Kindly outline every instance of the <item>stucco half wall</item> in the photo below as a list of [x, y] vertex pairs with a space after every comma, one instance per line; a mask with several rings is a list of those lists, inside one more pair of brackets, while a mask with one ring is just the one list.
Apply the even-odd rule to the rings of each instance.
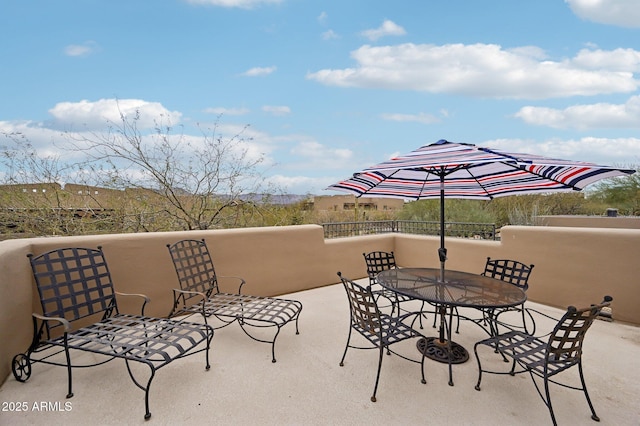
[[[26, 253], [38, 254], [60, 247], [103, 247], [117, 291], [128, 293], [145, 293], [152, 299], [145, 313], [156, 316], [166, 316], [171, 308], [172, 291], [177, 282], [166, 245], [186, 238], [205, 239], [211, 251], [218, 275], [242, 276], [247, 282], [244, 291], [258, 295], [275, 296], [338, 283], [337, 270], [354, 279], [366, 276], [362, 253], [374, 250], [394, 251], [400, 266], [417, 266], [438, 267], [439, 238], [401, 234], [389, 234], [324, 240], [322, 226], [314, 225], [295, 226], [223, 230], [22, 239], [0, 242], [0, 342], [0, 380], [11, 374], [11, 359], [15, 354], [26, 351], [32, 337], [31, 313], [38, 310], [39, 304]], [[481, 273], [487, 256], [516, 259], [536, 265], [530, 281], [529, 299], [561, 308], [571, 305], [579, 306], [599, 302], [606, 293], [613, 296], [613, 315], [616, 320], [640, 325], [640, 310], [636, 308], [640, 300], [640, 230], [548, 227], [504, 227], [501, 242], [447, 238], [449, 257], [446, 268]], [[121, 298], [120, 307], [124, 312], [136, 312], [137, 306]], [[305, 327], [303, 310], [300, 326]]]

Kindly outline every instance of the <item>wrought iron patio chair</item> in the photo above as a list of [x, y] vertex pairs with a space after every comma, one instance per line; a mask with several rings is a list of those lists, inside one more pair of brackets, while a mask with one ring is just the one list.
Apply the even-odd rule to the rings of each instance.
[[[272, 344], [272, 362], [276, 363], [275, 350], [276, 340], [282, 327], [291, 322], [295, 322], [296, 334], [299, 334], [298, 321], [302, 306], [299, 301], [281, 298], [257, 296], [242, 294], [242, 289], [245, 283], [244, 278], [218, 276], [206, 244], [204, 240], [185, 239], [172, 244], [167, 244], [179, 282], [180, 288], [173, 289], [174, 303], [169, 318], [181, 315], [201, 314], [206, 324], [208, 318], [213, 317], [219, 320], [219, 324], [213, 329], [223, 328], [237, 321], [244, 333], [255, 341]], [[273, 339], [267, 340], [249, 332], [248, 327], [259, 328], [272, 327], [276, 329]], [[219, 282], [224, 279], [232, 279], [238, 284], [237, 293], [227, 293], [220, 291]]]
[[[611, 296], [605, 296], [602, 303], [585, 308], [579, 309], [569, 305], [566, 313], [558, 322], [546, 341], [525, 332], [514, 330], [477, 342], [474, 346], [474, 352], [477, 360], [479, 373], [478, 379], [475, 389], [479, 391], [483, 372], [494, 374], [508, 374], [513, 375], [528, 372], [533, 380], [536, 389], [549, 411], [553, 424], [557, 424], [550, 397], [549, 384], [553, 383], [571, 389], [583, 391], [592, 414], [592, 420], [599, 421], [598, 417], [588, 394], [583, 373], [582, 359], [584, 338], [588, 330], [603, 308], [609, 307], [612, 300]], [[490, 346], [493, 350], [496, 346], [502, 355], [512, 359], [512, 365], [509, 372], [483, 370], [477, 348], [482, 345]], [[575, 366], [579, 368], [580, 386], [573, 385], [566, 381], [561, 382], [555, 379], [556, 375]], [[544, 394], [535, 378], [543, 379]]]
[[[206, 350], [206, 370], [210, 370], [209, 351], [214, 329], [204, 324], [169, 320], [144, 316], [144, 309], [149, 299], [143, 295], [128, 295], [116, 292], [102, 250], [98, 249], [82, 248], [65, 248], [53, 250], [37, 256], [28, 255], [38, 291], [43, 314], [33, 313], [33, 340], [26, 353], [16, 355], [12, 361], [12, 372], [17, 381], [24, 382], [30, 378], [33, 364], [38, 362], [67, 368], [68, 384], [67, 398], [73, 397], [72, 380], [72, 368], [99, 366], [116, 358], [124, 359], [129, 374], [134, 384], [145, 392], [145, 419], [152, 417], [149, 408], [149, 391], [156, 371], [177, 359]], [[116, 296], [137, 296], [142, 298], [141, 315], [120, 314]], [[131, 366], [134, 362], [148, 367], [150, 372], [146, 383], [136, 378]], [[100, 355], [97, 360], [84, 363], [76, 360], [77, 351], [89, 352]], [[206, 344], [205, 348], [195, 350], [202, 342]], [[64, 352], [64, 362], [60, 359]]]
[[[519, 261], [506, 259], [491, 259], [491, 257], [487, 257], [484, 270], [481, 274], [482, 275], [502, 280], [520, 288], [526, 292], [529, 286], [528, 281], [534, 266], [533, 264], [527, 265]], [[510, 329], [521, 329], [530, 334], [535, 334], [536, 324], [533, 316], [530, 310], [525, 308], [524, 304], [515, 307], [496, 309], [492, 310], [491, 314], [495, 323], [495, 327], [502, 325]], [[505, 313], [516, 311], [521, 315], [522, 325], [500, 321], [500, 316]]]
[[[384, 308], [379, 302], [380, 297], [388, 300], [391, 307], [391, 316], [397, 309], [398, 315], [401, 312], [400, 303], [414, 301], [414, 299], [387, 289], [381, 286], [377, 281], [377, 276], [380, 272], [391, 269], [397, 268], [394, 252], [378, 251], [373, 251], [368, 253], [363, 253], [366, 266], [367, 275], [369, 279], [369, 284], [372, 288], [372, 292], [380, 308]], [[420, 320], [420, 328], [423, 328], [421, 315]], [[424, 311], [424, 302], [422, 302], [421, 311]]]
[[[426, 383], [424, 371], [424, 361], [425, 357], [423, 352], [420, 361], [408, 357], [391, 350], [390, 347], [395, 344], [413, 338], [424, 338], [424, 336], [413, 328], [416, 321], [420, 316], [419, 312], [405, 314], [397, 316], [393, 316], [382, 313], [378, 307], [376, 299], [369, 285], [365, 288], [338, 273], [348, 297], [350, 308], [350, 323], [349, 332], [345, 349], [339, 365], [344, 367], [344, 361], [349, 348], [360, 349], [379, 349], [379, 358], [376, 379], [371, 401], [376, 403], [376, 395], [379, 381], [383, 355], [386, 349], [388, 355], [392, 353], [404, 359], [420, 364], [422, 377], [421, 382]], [[367, 340], [372, 346], [355, 346], [351, 344], [352, 333], [354, 330]]]

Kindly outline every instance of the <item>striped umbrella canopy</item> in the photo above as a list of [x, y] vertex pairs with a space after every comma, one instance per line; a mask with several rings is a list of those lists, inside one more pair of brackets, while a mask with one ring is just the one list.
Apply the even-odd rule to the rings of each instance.
[[355, 174], [350, 178], [331, 185], [327, 189], [345, 191], [361, 196], [400, 198], [412, 200], [440, 198], [440, 247], [438, 251], [441, 264], [441, 280], [444, 281], [444, 267], [447, 253], [444, 241], [444, 198], [487, 199], [517, 194], [581, 190], [590, 184], [602, 179], [633, 174], [635, 170], [604, 166], [583, 162], [555, 159], [532, 154], [515, 153], [481, 147], [471, 144], [457, 143], [441, 140], [435, 143], [421, 147], [409, 153], [367, 168]]

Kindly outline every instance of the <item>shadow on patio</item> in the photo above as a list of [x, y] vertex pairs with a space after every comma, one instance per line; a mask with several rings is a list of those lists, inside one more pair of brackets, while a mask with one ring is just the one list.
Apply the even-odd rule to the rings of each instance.
[[[548, 412], [528, 376], [483, 376], [482, 391], [474, 391], [478, 368], [473, 353], [473, 343], [487, 336], [480, 328], [464, 321], [454, 339], [471, 351], [470, 361], [454, 366], [454, 387], [447, 386], [447, 365], [425, 360], [426, 385], [421, 384], [418, 366], [394, 356], [384, 356], [377, 403], [370, 402], [377, 360], [377, 351], [349, 350], [344, 367], [338, 365], [347, 337], [349, 318], [347, 299], [341, 284], [291, 294], [305, 305], [300, 320], [300, 335], [296, 336], [293, 323], [282, 329], [276, 348], [277, 363], [273, 364], [269, 345], [258, 343], [245, 336], [236, 324], [215, 332], [211, 354], [212, 368], [206, 373], [202, 353], [175, 362], [158, 372], [152, 386], [150, 396], [151, 420], [144, 422], [144, 393], [133, 385], [121, 360], [115, 360], [102, 366], [74, 371], [74, 398], [66, 399], [66, 369], [35, 363], [31, 378], [25, 383], [16, 382], [11, 375], [0, 389], [0, 423], [9, 425], [106, 424], [209, 424], [326, 425], [452, 424], [461, 425], [495, 424], [526, 425], [551, 423]], [[584, 370], [592, 401], [603, 425], [638, 425], [640, 410], [637, 401], [640, 390], [640, 328], [614, 322], [596, 321], [585, 339]], [[593, 424], [583, 393], [553, 386], [551, 392], [558, 424]], [[534, 307], [559, 318], [563, 311], [532, 303]], [[539, 332], [550, 332], [553, 322], [539, 319]], [[23, 403], [28, 407], [26, 412], [11, 411], [12, 403]], [[427, 320], [424, 335], [435, 335], [436, 331]], [[496, 354], [494, 361], [496, 368], [509, 368]], [[415, 351], [415, 341], [408, 341], [406, 351]], [[566, 373], [578, 378], [577, 370]], [[43, 403], [45, 410], [33, 410]], [[483, 361], [491, 356], [485, 350]]]

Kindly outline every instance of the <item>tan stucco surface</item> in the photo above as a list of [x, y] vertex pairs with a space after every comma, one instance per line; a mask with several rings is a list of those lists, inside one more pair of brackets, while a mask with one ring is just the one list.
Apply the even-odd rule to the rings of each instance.
[[[144, 421], [144, 393], [133, 385], [121, 359], [88, 369], [77, 369], [74, 373], [74, 398], [66, 399], [66, 374], [64, 369], [36, 364], [29, 382], [19, 383], [11, 377], [0, 387], [0, 401], [27, 402], [27, 410], [0, 412], [0, 425], [14, 425], [194, 425], [344, 426], [471, 425], [503, 425], [514, 426], [551, 425], [551, 420], [528, 375], [483, 375], [481, 392], [474, 389], [479, 374], [473, 352], [473, 344], [488, 335], [477, 325], [463, 320], [454, 340], [472, 353], [467, 362], [453, 366], [454, 386], [449, 386], [447, 364], [425, 360], [426, 385], [421, 383], [419, 366], [394, 355], [384, 355], [376, 403], [370, 401], [376, 375], [378, 353], [374, 350], [349, 350], [342, 368], [339, 364], [347, 338], [349, 319], [348, 301], [341, 284], [286, 295], [304, 303], [298, 336], [292, 324], [283, 328], [277, 343], [277, 363], [272, 363], [269, 345], [250, 340], [236, 324], [216, 331], [212, 344], [211, 369], [205, 372], [203, 353], [175, 361], [157, 372], [150, 393], [151, 420]], [[602, 423], [593, 422], [586, 402], [581, 392], [553, 386], [551, 390], [556, 417], [560, 425], [598, 425], [637, 426], [640, 417], [638, 367], [640, 352], [640, 328], [616, 322], [595, 321], [585, 340], [584, 371], [590, 395]], [[489, 348], [482, 348], [480, 355], [486, 366], [506, 371], [511, 367]], [[416, 340], [408, 340], [392, 347], [399, 353], [417, 359]], [[68, 410], [39, 411], [33, 407], [46, 402], [68, 406]], [[556, 317], [564, 311], [533, 303], [531, 307]], [[427, 323], [421, 333], [433, 337], [437, 331], [431, 327], [432, 314], [428, 314]], [[536, 323], [546, 333], [554, 324], [542, 316]], [[74, 361], [86, 361], [92, 355], [75, 353]], [[478, 312], [461, 307], [460, 313], [477, 317]], [[576, 371], [567, 371], [568, 381], [577, 382]], [[365, 339], [355, 337], [354, 344], [366, 344]], [[413, 309], [420, 309], [420, 302], [413, 302]], [[142, 378], [147, 371], [137, 368]]]
[[[321, 225], [296, 226], [224, 230], [23, 239], [0, 242], [0, 342], [0, 380], [10, 374], [11, 359], [15, 354], [25, 351], [32, 337], [31, 313], [38, 310], [39, 303], [26, 255], [29, 251], [38, 254], [56, 248], [74, 246], [92, 247], [103, 246], [116, 288], [119, 292], [147, 294], [151, 299], [146, 314], [165, 317], [171, 308], [173, 287], [178, 285], [166, 245], [185, 238], [206, 239], [219, 275], [242, 276], [247, 282], [244, 291], [251, 294], [273, 296], [316, 288], [337, 283], [337, 270], [354, 279], [365, 277], [365, 267], [361, 253], [374, 250], [394, 251], [400, 266], [438, 267], [437, 249], [440, 240], [434, 237], [394, 234], [324, 240]], [[503, 227], [500, 242], [447, 238], [449, 257], [446, 268], [481, 273], [487, 256], [515, 259], [536, 265], [529, 283], [528, 298], [533, 301], [561, 308], [600, 301], [605, 294], [613, 296], [613, 315], [615, 320], [640, 325], [640, 233], [638, 229], [608, 229], [549, 227], [514, 227]], [[136, 312], [138, 305], [122, 299], [121, 307], [124, 312]]]

